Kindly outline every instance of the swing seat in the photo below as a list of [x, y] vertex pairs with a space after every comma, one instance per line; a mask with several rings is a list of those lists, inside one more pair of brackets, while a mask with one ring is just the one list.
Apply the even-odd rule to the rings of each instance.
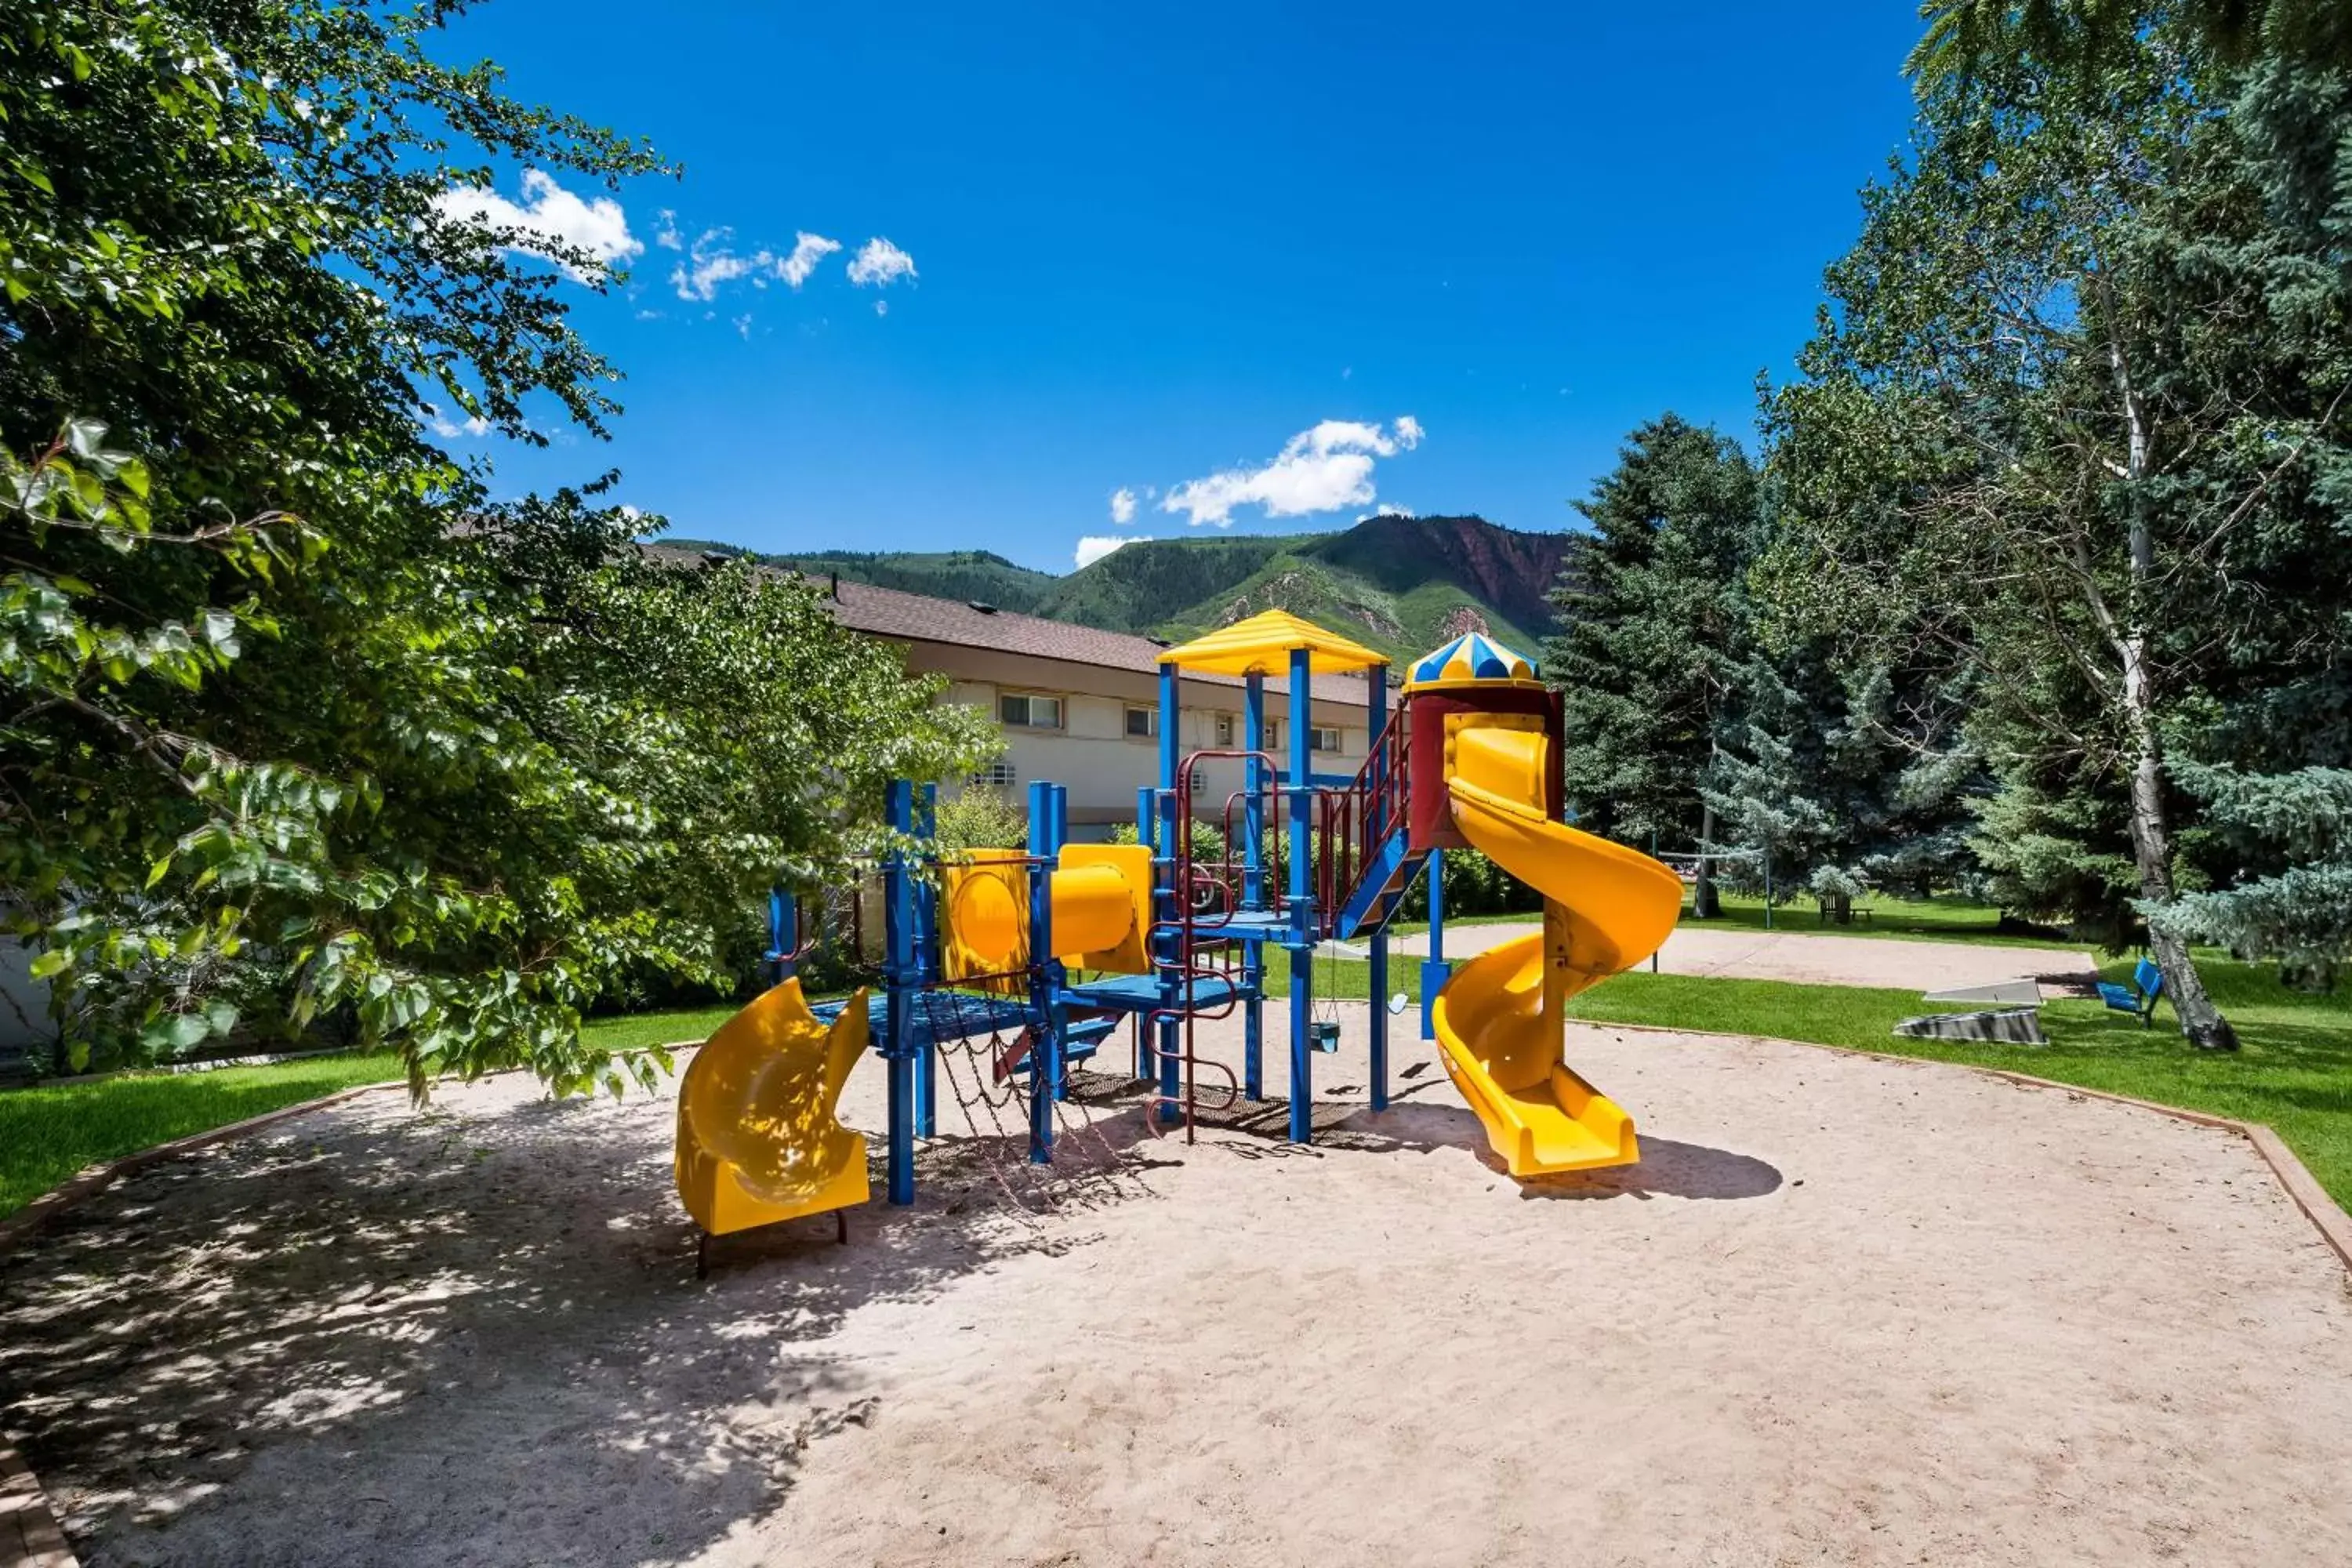
[[1312, 1049], [1324, 1054], [1337, 1054], [1340, 1044], [1340, 1026], [1337, 1020], [1318, 1020], [1309, 1024], [1309, 1042]]
[[2161, 972], [2150, 959], [2143, 958], [2137, 963], [2131, 984], [2126, 986], [2101, 981], [2096, 987], [2106, 1008], [2137, 1016], [2145, 1028], [2150, 1028], [2158, 1002], [2161, 998], [2163, 983]]

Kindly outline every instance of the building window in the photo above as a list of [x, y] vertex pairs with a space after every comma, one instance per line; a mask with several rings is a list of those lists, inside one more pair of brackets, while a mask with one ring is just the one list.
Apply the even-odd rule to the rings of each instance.
[[1063, 727], [1063, 703], [1060, 698], [1022, 693], [1007, 693], [999, 695], [999, 719], [1004, 726], [1037, 729], [1058, 730]]
[[1018, 783], [1017, 775], [1012, 763], [999, 759], [970, 775], [969, 782], [972, 786], [1009, 790]]
[[1130, 739], [1148, 739], [1155, 737], [1160, 733], [1159, 715], [1156, 710], [1149, 707], [1129, 706], [1124, 709], [1124, 732]]
[[1234, 717], [1230, 714], [1221, 713], [1215, 716], [1215, 744], [1222, 749], [1233, 747], [1236, 723]]
[[1336, 754], [1341, 751], [1340, 731], [1335, 728], [1316, 727], [1310, 731], [1310, 751]]
[[1278, 721], [1268, 720], [1262, 722], [1259, 748], [1268, 752], [1277, 752], [1280, 747], [1280, 728]]

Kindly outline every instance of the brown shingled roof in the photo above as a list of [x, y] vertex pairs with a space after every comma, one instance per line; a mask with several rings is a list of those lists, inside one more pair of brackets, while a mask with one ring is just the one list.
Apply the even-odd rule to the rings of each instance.
[[[842, 624], [860, 632], [898, 641], [917, 641], [996, 650], [1156, 677], [1164, 645], [1146, 637], [1107, 631], [1000, 610], [980, 610], [969, 603], [840, 580], [824, 600]], [[1366, 700], [1365, 682], [1360, 675], [1318, 675], [1312, 684], [1317, 700], [1360, 706]], [[698, 560], [696, 552], [670, 545], [645, 544], [640, 549], [676, 561]], [[1185, 671], [1186, 682], [1240, 687], [1239, 679]], [[1287, 682], [1279, 677], [1267, 678], [1266, 690], [1287, 694]], [[1392, 706], [1398, 700], [1399, 687], [1391, 684], [1388, 695]]]
[[[1165, 645], [1142, 637], [1111, 632], [1000, 610], [982, 610], [968, 603], [843, 581], [828, 603], [844, 626], [893, 640], [927, 642], [984, 648], [1156, 677]], [[1367, 700], [1364, 679], [1356, 675], [1328, 675], [1314, 678], [1313, 693], [1318, 700], [1360, 705]], [[1241, 680], [1185, 671], [1185, 680], [1239, 687]], [[1286, 680], [1271, 677], [1266, 683], [1268, 691], [1287, 692]]]

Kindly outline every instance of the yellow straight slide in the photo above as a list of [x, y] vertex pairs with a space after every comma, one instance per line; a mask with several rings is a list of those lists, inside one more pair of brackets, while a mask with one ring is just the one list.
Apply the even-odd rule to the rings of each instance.
[[1539, 731], [1465, 714], [1447, 743], [1447, 779], [1454, 819], [1464, 836], [1509, 874], [1546, 896], [1544, 931], [1509, 941], [1466, 962], [1439, 994], [1433, 1010], [1436, 1035], [1448, 1074], [1486, 1127], [1490, 1144], [1515, 1177], [1632, 1163], [1640, 1158], [1632, 1118], [1562, 1063], [1565, 1002], [1595, 983], [1636, 965], [1662, 944], [1678, 919], [1682, 892], [1674, 871], [1650, 858], [1552, 820], [1547, 808], [1550, 741]]

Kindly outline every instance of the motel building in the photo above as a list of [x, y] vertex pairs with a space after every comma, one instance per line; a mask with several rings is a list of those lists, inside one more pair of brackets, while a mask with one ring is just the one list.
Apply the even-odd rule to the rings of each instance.
[[[1157, 660], [1166, 643], [1019, 615], [986, 605], [838, 581], [819, 585], [842, 625], [903, 647], [909, 670], [946, 677], [948, 699], [992, 714], [1007, 745], [991, 770], [970, 780], [1016, 798], [1031, 781], [1046, 780], [1066, 786], [1072, 838], [1101, 841], [1115, 824], [1135, 822], [1139, 790], [1156, 784], [1160, 726]], [[1368, 682], [1359, 674], [1314, 678], [1311, 747], [1317, 772], [1353, 774], [1363, 765], [1369, 742]], [[1181, 752], [1244, 748], [1244, 682], [1237, 678], [1188, 675], [1181, 681]], [[1195, 816], [1214, 822], [1242, 782], [1238, 761], [1205, 763], [1194, 779]], [[1290, 742], [1287, 679], [1270, 675], [1265, 679], [1266, 724], [1258, 746], [1284, 762]]]

